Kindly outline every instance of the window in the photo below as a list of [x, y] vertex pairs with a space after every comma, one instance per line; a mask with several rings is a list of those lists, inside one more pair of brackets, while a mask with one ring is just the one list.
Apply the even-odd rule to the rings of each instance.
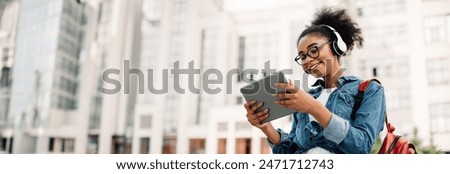
[[428, 81], [429, 85], [444, 84], [448, 83], [449, 81], [449, 72], [448, 68], [449, 68], [448, 64], [449, 64], [448, 58], [442, 58], [440, 59], [428, 60], [427, 65], [427, 71]]
[[236, 141], [236, 148], [235, 150], [236, 154], [250, 154], [251, 152], [251, 138], [237, 138]]
[[404, 88], [390, 89], [385, 91], [386, 95], [386, 106], [388, 110], [396, 111], [401, 110], [405, 110], [410, 109], [411, 101], [411, 95], [410, 88], [408, 88], [402, 87]]
[[165, 136], [163, 139], [163, 149], [162, 153], [165, 154], [175, 154], [176, 152], [176, 141], [177, 141], [176, 137], [172, 136]]
[[432, 133], [449, 133], [450, 131], [450, 127], [448, 126], [450, 123], [450, 102], [446, 103], [443, 103], [431, 104], [429, 110], [430, 108], [431, 125]]
[[220, 154], [226, 154], [226, 148], [227, 142], [226, 140], [228, 139], [224, 138], [222, 138], [218, 139], [218, 141], [217, 146], [218, 144], [217, 151], [218, 149], [217, 153]]
[[220, 132], [226, 132], [227, 130], [227, 126], [229, 125], [225, 122], [221, 122], [219, 123], [218, 124], [217, 131]]
[[143, 129], [150, 129], [152, 126], [152, 116], [150, 115], [143, 115], [142, 117], [141, 115], [140, 128]]
[[357, 13], [359, 17], [362, 17], [363, 15], [363, 8], [362, 7], [358, 7], [357, 9]]
[[11, 97], [6, 97], [0, 96], [0, 125], [4, 124], [6, 121], [7, 115], [9, 110], [10, 98]]
[[6, 151], [7, 138], [0, 138], [0, 151]]
[[7, 48], [3, 48], [3, 58], [2, 59], [3, 63], [6, 63], [8, 61], [9, 49]]
[[48, 141], [48, 150], [49, 152], [53, 152], [53, 151], [55, 147], [55, 138], [51, 137], [50, 138]]
[[204, 154], [205, 152], [205, 139], [190, 139], [189, 146], [189, 153], [192, 154]]
[[447, 40], [446, 27], [446, 23], [445, 16], [433, 16], [435, 17], [430, 17], [425, 19], [424, 23], [425, 29], [425, 40], [427, 43], [442, 42], [446, 41]]
[[239, 104], [243, 104], [243, 98], [240, 96], [239, 95], [236, 99], [236, 104], [241, 105]]
[[89, 135], [88, 137], [87, 154], [97, 154], [98, 152], [98, 143], [99, 145], [98, 138], [100, 136], [96, 135]]
[[100, 4], [98, 20], [101, 23], [108, 23], [110, 21], [112, 10], [112, 3], [114, 3], [110, 0], [105, 0], [107, 1], [104, 1]]
[[63, 142], [63, 144], [65, 152], [69, 153], [73, 153], [74, 152], [75, 140], [73, 139], [64, 139]]
[[[239, 40], [238, 60], [238, 64], [239, 72], [242, 72], [244, 70], [245, 54], [245, 37], [240, 37]], [[241, 80], [241, 76], [240, 74], [237, 80], [238, 80], [239, 83]]]
[[377, 75], [377, 67], [373, 67], [372, 70], [372, 75], [373, 77], [377, 77], [378, 73]]
[[140, 154], [149, 154], [150, 152], [150, 138], [146, 137], [144, 138], [140, 138]]

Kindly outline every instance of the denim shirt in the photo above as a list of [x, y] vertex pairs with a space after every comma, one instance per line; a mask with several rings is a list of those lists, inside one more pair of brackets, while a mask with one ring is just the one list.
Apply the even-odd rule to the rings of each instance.
[[[351, 118], [351, 114], [359, 84], [362, 81], [353, 76], [343, 76], [338, 79], [339, 84], [337, 89], [331, 93], [325, 106], [328, 110], [332, 112], [331, 120], [325, 129], [317, 121], [310, 121], [307, 113], [297, 112], [293, 114], [293, 122], [291, 132], [287, 133], [280, 129], [277, 130], [281, 136], [281, 142], [275, 145], [267, 141], [271, 147], [274, 154], [306, 153], [310, 149], [316, 147], [320, 147], [333, 153], [347, 153], [351, 154], [370, 153], [376, 138], [384, 127], [384, 121], [386, 112], [384, 90], [382, 86], [376, 82], [371, 82], [366, 90], [360, 107], [356, 113], [354, 121]], [[324, 87], [322, 82], [319, 87], [310, 90], [308, 93], [317, 99]], [[318, 81], [313, 86], [318, 86]]]

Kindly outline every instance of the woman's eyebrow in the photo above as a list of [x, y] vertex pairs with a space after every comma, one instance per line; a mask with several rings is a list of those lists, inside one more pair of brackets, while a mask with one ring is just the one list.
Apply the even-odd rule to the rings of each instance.
[[[307, 48], [308, 49], [313, 46], [319, 44], [317, 43], [312, 43], [308, 45]], [[300, 51], [299, 54], [303, 52], [305, 51]]]
[[319, 44], [317, 43], [311, 43], [311, 44], [307, 46], [307, 50], [308, 49], [313, 46]]

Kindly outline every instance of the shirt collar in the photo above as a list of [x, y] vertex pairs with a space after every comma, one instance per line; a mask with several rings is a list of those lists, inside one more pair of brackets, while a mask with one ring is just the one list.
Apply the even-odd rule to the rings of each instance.
[[[338, 79], [339, 87], [344, 85], [345, 84], [349, 82], [358, 80], [358, 78], [354, 76], [343, 76]], [[324, 88], [325, 88], [325, 81], [323, 79], [319, 79], [311, 86], [313, 87], [320, 86]]]

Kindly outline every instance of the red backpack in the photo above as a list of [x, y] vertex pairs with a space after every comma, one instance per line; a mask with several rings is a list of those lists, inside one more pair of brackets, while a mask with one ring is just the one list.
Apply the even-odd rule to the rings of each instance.
[[[382, 145], [378, 153], [381, 154], [417, 154], [416, 148], [415, 148], [414, 144], [413, 144], [406, 139], [400, 136], [393, 133], [395, 129], [393, 125], [389, 123], [387, 117], [387, 113], [385, 116], [385, 122], [388, 132], [386, 136], [383, 141]], [[361, 82], [358, 88], [358, 92], [355, 98], [355, 101], [353, 109], [351, 115], [352, 120], [356, 119], [355, 118], [356, 111], [358, 110], [361, 105], [362, 100], [365, 92], [368, 86], [371, 81], [375, 81], [381, 84], [377, 79], [370, 79], [372, 80], [368, 80]]]

